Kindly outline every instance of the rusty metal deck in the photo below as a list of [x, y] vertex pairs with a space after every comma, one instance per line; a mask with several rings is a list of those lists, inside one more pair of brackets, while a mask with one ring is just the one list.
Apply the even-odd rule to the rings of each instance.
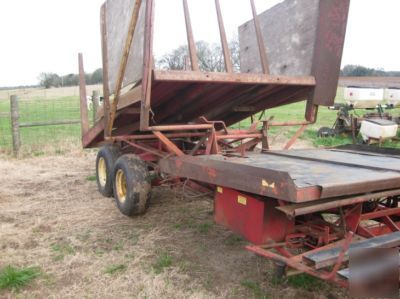
[[229, 126], [250, 116], [260, 111], [306, 99], [308, 95], [315, 87], [315, 77], [301, 76], [297, 77], [283, 76], [272, 76], [261, 74], [240, 74], [188, 72], [178, 71], [155, 71], [152, 89], [152, 97], [153, 109], [155, 116], [153, 120], [157, 123], [185, 123], [195, 121], [198, 117], [203, 116], [210, 120], [222, 120]]
[[400, 188], [400, 158], [399, 151], [391, 156], [387, 156], [371, 152], [341, 149], [332, 149], [330, 150], [309, 150], [275, 151], [264, 153], [250, 153], [245, 157], [236, 156], [230, 157], [221, 155], [188, 157], [171, 157], [161, 161], [161, 170], [169, 174], [236, 189], [242, 191], [296, 203], [312, 201], [322, 199], [362, 194]]

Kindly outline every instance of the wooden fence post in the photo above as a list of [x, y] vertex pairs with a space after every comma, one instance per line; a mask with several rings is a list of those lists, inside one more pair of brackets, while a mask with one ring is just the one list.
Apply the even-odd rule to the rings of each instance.
[[93, 112], [93, 123], [95, 124], [97, 120], [97, 113], [100, 103], [99, 91], [95, 90], [94, 90], [92, 94]]
[[13, 147], [13, 152], [15, 157], [18, 157], [19, 155], [21, 145], [19, 125], [19, 112], [18, 97], [15, 95], [11, 95], [10, 100], [11, 120], [12, 135]]

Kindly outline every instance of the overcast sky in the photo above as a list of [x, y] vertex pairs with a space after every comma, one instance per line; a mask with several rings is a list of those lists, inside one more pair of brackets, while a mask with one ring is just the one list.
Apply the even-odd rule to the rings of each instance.
[[[99, 11], [103, 0], [0, 0], [0, 86], [12, 86], [37, 83], [37, 77], [42, 72], [54, 72], [60, 74], [77, 73], [77, 55], [80, 51], [84, 53], [86, 70], [90, 72], [101, 66]], [[397, 35], [400, 25], [400, 0], [351, 0], [351, 7], [344, 55], [343, 64], [359, 64], [374, 68], [381, 67], [387, 70], [400, 70], [400, 40]], [[156, 0], [156, 30], [155, 51], [158, 56], [176, 46], [185, 42], [185, 34], [181, 9], [181, 0]], [[192, 15], [195, 38], [218, 42], [218, 35], [215, 14], [208, 11], [208, 7], [212, 7], [214, 0], [189, 0]], [[251, 13], [247, 0], [221, 0], [228, 35], [233, 36], [237, 26], [250, 19]], [[256, 0], [257, 8], [259, 12], [281, 1], [277, 0]]]

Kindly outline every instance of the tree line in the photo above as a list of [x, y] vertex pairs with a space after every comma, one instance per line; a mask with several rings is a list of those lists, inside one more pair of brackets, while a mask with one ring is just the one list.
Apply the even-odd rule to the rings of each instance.
[[[203, 41], [197, 41], [196, 46], [199, 66], [200, 70], [207, 72], [225, 72], [225, 65], [223, 53], [221, 46], [217, 44], [213, 44]], [[190, 69], [190, 63], [187, 46], [181, 46], [155, 60], [155, 64], [158, 69], [173, 70], [183, 70]], [[341, 71], [341, 76], [348, 77], [400, 77], [400, 71], [386, 71], [383, 69], [368, 68], [360, 65], [346, 65]], [[75, 86], [79, 85], [79, 75], [75, 74], [70, 74], [63, 76], [53, 73], [42, 73], [39, 77], [39, 85], [45, 88], [68, 86]], [[229, 42], [229, 47], [231, 54], [231, 60], [235, 71], [240, 73], [240, 47], [237, 38]], [[101, 84], [103, 80], [103, 73], [101, 68], [91, 73], [86, 75], [86, 84]]]
[[359, 65], [346, 65], [342, 70], [341, 72], [341, 76], [348, 77], [400, 77], [400, 71], [386, 71], [383, 69], [379, 69], [369, 68]]
[[[46, 89], [54, 87], [66, 87], [75, 86], [79, 85], [79, 74], [70, 74], [62, 76], [55, 73], [41, 73], [38, 78], [39, 82], [39, 86], [46, 88]], [[101, 68], [96, 70], [92, 73], [86, 73], [85, 75], [86, 83], [89, 85], [97, 84], [101, 84], [103, 80], [103, 72]]]

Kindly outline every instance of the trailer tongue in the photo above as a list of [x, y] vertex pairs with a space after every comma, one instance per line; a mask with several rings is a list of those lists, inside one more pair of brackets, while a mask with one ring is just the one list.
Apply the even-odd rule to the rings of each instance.
[[[85, 148], [102, 146], [97, 158], [96, 167], [99, 191], [106, 196], [114, 196], [119, 209], [124, 214], [130, 216], [144, 213], [148, 207], [151, 187], [163, 184], [184, 184], [194, 188], [215, 192], [215, 221], [242, 235], [251, 242], [247, 249], [277, 262], [289, 269], [294, 269], [347, 287], [349, 250], [353, 248], [397, 248], [400, 244], [400, 151], [386, 150], [351, 146], [324, 150], [289, 150], [308, 125], [315, 123], [319, 105], [331, 106], [335, 100], [350, 0], [319, 0], [301, 1], [287, 0], [258, 16], [253, 0], [248, 1], [254, 17], [239, 28], [241, 73], [234, 74], [224, 26], [223, 15], [219, 1], [215, 0], [224, 63], [226, 72], [203, 72], [199, 66], [190, 18], [190, 8], [187, 0], [183, 0], [185, 27], [187, 32], [189, 61], [185, 70], [157, 70], [153, 60], [154, 0], [108, 0], [102, 8], [102, 38], [104, 81], [104, 106], [98, 115], [98, 120], [91, 129], [88, 121], [82, 56], [80, 56], [81, 99], [83, 142]], [[307, 101], [304, 121], [277, 122], [264, 118], [263, 110], [300, 101]], [[269, 129], [275, 126], [300, 126], [283, 151], [271, 151], [269, 145]], [[247, 129], [233, 129], [228, 126], [250, 117], [254, 123]], [[259, 119], [251, 117], [259, 112]]]

